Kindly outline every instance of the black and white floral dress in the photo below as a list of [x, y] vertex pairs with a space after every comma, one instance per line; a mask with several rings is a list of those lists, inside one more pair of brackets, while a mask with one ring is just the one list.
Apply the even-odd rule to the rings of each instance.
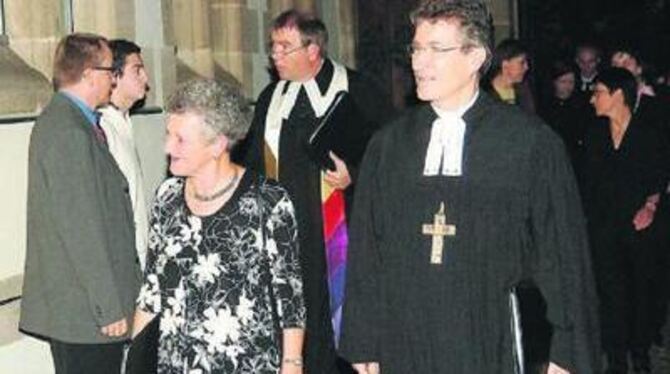
[[277, 184], [247, 171], [229, 201], [213, 215], [202, 217], [190, 213], [184, 198], [184, 178], [170, 178], [160, 186], [151, 212], [149, 249], [144, 282], [138, 297], [138, 309], [160, 315], [160, 333], [158, 365], [158, 373], [200, 374], [209, 373], [278, 373], [280, 364], [281, 329], [295, 327], [304, 328], [305, 314], [298, 254], [297, 229], [293, 206], [285, 190]]

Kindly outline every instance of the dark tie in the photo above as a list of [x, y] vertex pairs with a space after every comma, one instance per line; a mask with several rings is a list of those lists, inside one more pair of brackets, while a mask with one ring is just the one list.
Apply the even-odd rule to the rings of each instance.
[[103, 145], [107, 145], [107, 139], [106, 135], [104, 131], [100, 125], [100, 120], [101, 116], [102, 116], [100, 112], [95, 112], [96, 120], [94, 124], [93, 123], [93, 128], [95, 135], [96, 139]]

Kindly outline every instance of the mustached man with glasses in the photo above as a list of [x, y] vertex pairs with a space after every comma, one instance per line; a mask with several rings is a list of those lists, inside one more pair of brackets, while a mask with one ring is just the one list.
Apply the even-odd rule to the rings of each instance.
[[20, 326], [21, 331], [49, 341], [56, 374], [119, 373], [122, 359], [123, 341], [128, 338], [129, 318], [133, 312], [141, 275], [135, 247], [132, 207], [127, 182], [108, 149], [107, 137], [99, 125], [96, 109], [108, 103], [113, 85], [112, 53], [105, 38], [91, 34], [72, 34], [63, 38], [57, 46], [54, 61], [53, 81], [56, 93], [37, 119], [30, 138], [28, 170], [27, 245]]
[[[339, 330], [346, 264], [347, 226], [346, 212], [350, 208], [357, 167], [368, 139], [377, 126], [381, 117], [388, 115], [390, 107], [373, 85], [354, 72], [327, 57], [326, 45], [328, 36], [324, 23], [312, 15], [292, 9], [279, 15], [272, 24], [269, 55], [280, 80], [269, 85], [259, 96], [245, 155], [247, 165], [282, 183], [290, 194], [295, 206], [300, 239], [300, 250], [307, 315], [305, 347], [303, 359], [307, 373], [337, 373], [335, 347]], [[329, 134], [321, 145], [310, 144], [311, 135]]]
[[524, 373], [517, 299], [511, 292], [520, 281], [529, 277], [536, 281], [547, 302], [547, 315], [554, 331], [547, 373], [599, 373], [598, 362], [596, 303], [585, 228], [577, 188], [562, 142], [547, 126], [513, 106], [504, 105], [479, 89], [480, 75], [490, 61], [490, 14], [486, 0], [425, 0], [413, 13], [414, 34], [411, 47], [411, 61], [419, 99], [426, 101], [377, 133], [370, 142], [360, 169], [350, 233], [349, 261], [340, 352], [361, 373], [403, 374], [408, 373]]

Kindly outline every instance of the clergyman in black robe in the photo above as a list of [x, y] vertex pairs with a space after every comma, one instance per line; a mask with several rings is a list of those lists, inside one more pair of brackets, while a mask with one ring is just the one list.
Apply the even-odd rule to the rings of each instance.
[[[513, 298], [509, 292], [523, 279], [533, 279], [547, 301], [547, 317], [553, 329], [549, 358], [549, 373], [599, 373], [598, 329], [595, 294], [584, 221], [576, 184], [562, 141], [542, 122], [477, 90], [479, 71], [488, 57], [488, 12], [485, 0], [465, 2], [438, 0], [425, 2], [414, 14], [415, 35], [410, 49], [419, 99], [431, 102], [415, 108], [374, 135], [360, 169], [352, 222], [348, 273], [340, 352], [362, 373], [469, 373], [518, 373], [521, 350]], [[467, 24], [468, 34], [461, 30]]]
[[[311, 60], [311, 52], [306, 49], [294, 49], [290, 46], [282, 47], [283, 43], [300, 43], [300, 38], [313, 37], [301, 29], [302, 23], [314, 21], [304, 19], [292, 27], [276, 21], [272, 36], [274, 45], [272, 56], [281, 80], [270, 84], [259, 96], [249, 137], [246, 141], [246, 165], [270, 177], [275, 177], [287, 189], [294, 203], [298, 226], [303, 283], [307, 314], [306, 334], [303, 355], [306, 372], [323, 374], [337, 372], [337, 357], [335, 349], [328, 281], [328, 268], [324, 238], [322, 202], [322, 191], [324, 166], [309, 147], [308, 141], [324, 114], [319, 112], [319, 99], [326, 100], [341, 89], [347, 91], [348, 100], [352, 100], [355, 113], [341, 116], [353, 119], [353, 123], [345, 124], [350, 129], [358, 127], [360, 131], [360, 141], [366, 143], [376, 128], [380, 118], [388, 115], [389, 104], [370, 82], [355, 72], [317, 53], [318, 60]], [[353, 193], [353, 182], [362, 155], [337, 154], [346, 162], [349, 182], [336, 185], [343, 191], [347, 210], [351, 208]], [[274, 132], [275, 148], [279, 150], [272, 161], [268, 144], [272, 142], [273, 136], [269, 134], [268, 125], [277, 127]], [[297, 17], [307, 17], [294, 11], [288, 11], [276, 19], [281, 20], [290, 15]], [[313, 70], [304, 69], [306, 59]], [[308, 46], [318, 46], [314, 41]], [[276, 170], [271, 166], [276, 163]], [[344, 124], [327, 124], [338, 126]], [[295, 95], [293, 103], [291, 96]]]

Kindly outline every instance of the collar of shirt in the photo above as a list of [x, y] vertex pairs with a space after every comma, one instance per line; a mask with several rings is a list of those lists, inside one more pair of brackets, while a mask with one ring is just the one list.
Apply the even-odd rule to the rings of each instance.
[[91, 108], [82, 100], [76, 96], [70, 93], [63, 91], [59, 91], [61, 93], [78, 107], [90, 124], [95, 125], [99, 124], [100, 113]]
[[461, 118], [464, 114], [466, 112], [473, 106], [479, 96], [479, 90], [477, 90], [473, 96], [466, 104], [455, 110], [447, 110], [441, 109], [436, 106], [432, 104], [431, 105], [433, 109], [440, 118], [447, 118], [455, 116]]
[[580, 76], [582, 82], [585, 83], [591, 83], [594, 79], [596, 75], [590, 77]]
[[430, 141], [427, 149], [424, 167], [424, 176], [434, 176], [440, 174], [447, 176], [460, 176], [462, 173], [462, 161], [463, 143], [466, 124], [462, 118], [463, 114], [473, 106], [479, 95], [478, 90], [468, 103], [457, 109], [452, 111], [446, 111], [433, 106], [434, 110], [438, 116], [432, 125]]

